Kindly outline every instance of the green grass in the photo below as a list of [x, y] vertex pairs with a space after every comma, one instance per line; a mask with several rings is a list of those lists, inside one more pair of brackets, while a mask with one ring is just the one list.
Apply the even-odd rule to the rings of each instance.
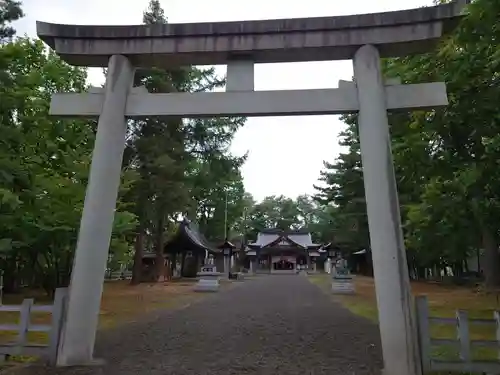
[[[500, 310], [497, 295], [481, 293], [474, 289], [463, 287], [445, 286], [427, 283], [412, 283], [412, 290], [414, 295], [427, 295], [429, 303], [431, 316], [442, 317], [455, 317], [456, 310], [461, 309], [466, 310], [470, 318], [492, 318], [494, 310]], [[316, 285], [336, 301], [356, 315], [361, 316], [374, 322], [378, 321], [374, 282], [372, 278], [355, 276], [354, 280], [356, 288], [356, 295], [332, 295], [331, 290], [331, 276], [326, 274], [309, 275], [310, 282]], [[495, 340], [495, 326], [479, 326], [469, 322], [471, 340]], [[456, 326], [448, 324], [432, 324], [431, 329], [432, 338], [456, 339], [457, 335]], [[460, 357], [457, 348], [452, 346], [439, 346], [432, 349], [432, 357], [443, 360], [456, 360]], [[474, 347], [471, 354], [475, 360], [498, 360], [498, 350], [491, 348], [480, 348]]]

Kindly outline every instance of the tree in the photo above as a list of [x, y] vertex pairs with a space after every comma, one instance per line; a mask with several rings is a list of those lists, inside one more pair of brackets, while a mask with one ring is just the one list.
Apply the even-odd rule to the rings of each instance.
[[[14, 291], [22, 280], [33, 285], [42, 285], [50, 294], [57, 286], [68, 286], [84, 197], [94, 138], [94, 123], [77, 120], [57, 120], [48, 116], [51, 94], [62, 91], [84, 91], [86, 87], [86, 70], [64, 64], [54, 52], [47, 53], [42, 41], [20, 38], [0, 47], [0, 60], [2, 64], [2, 74], [0, 78], [0, 130], [2, 134], [0, 152], [0, 250], [3, 254], [2, 267], [5, 272], [6, 291]], [[114, 231], [114, 250], [122, 245], [121, 238], [135, 218], [128, 213], [123, 212], [119, 202]]]
[[348, 125], [347, 129], [340, 134], [341, 139], [338, 144], [348, 148], [348, 152], [340, 154], [335, 163], [324, 162], [325, 169], [320, 173], [320, 179], [321, 185], [314, 185], [317, 192], [314, 199], [324, 206], [333, 217], [330, 218], [333, 233], [329, 236], [331, 241], [333, 236], [335, 241], [345, 243], [352, 251], [369, 247], [369, 236], [363, 180], [363, 175], [357, 128], [357, 115], [347, 115], [342, 118]]
[[265, 198], [254, 207], [250, 214], [252, 224], [252, 228], [255, 234], [263, 229], [270, 228], [277, 228], [285, 230], [295, 228], [301, 225], [298, 217], [299, 213], [298, 209], [295, 203], [291, 198], [287, 198], [283, 196], [270, 196]]
[[[389, 113], [392, 145], [406, 245], [413, 274], [422, 274], [422, 269], [452, 267], [456, 276], [461, 273], [468, 258], [483, 248], [486, 254], [485, 273], [487, 286], [500, 285], [499, 227], [496, 218], [500, 212], [497, 161], [500, 155], [500, 120], [497, 103], [500, 98], [500, 52], [497, 41], [500, 35], [499, 21], [496, 16], [500, 11], [500, 3], [487, 0], [478, 0], [469, 5], [469, 13], [453, 34], [441, 43], [436, 51], [423, 55], [384, 60], [383, 65], [384, 74], [389, 77], [400, 77], [404, 83], [416, 83], [434, 81], [446, 81], [450, 105], [441, 109], [408, 113]], [[360, 167], [349, 166], [348, 160], [359, 158], [359, 147], [357, 141], [348, 145], [349, 152], [341, 155], [335, 164], [326, 164], [327, 170], [321, 175], [325, 186], [319, 187], [318, 200], [324, 204], [333, 204], [339, 211], [340, 217], [355, 213], [365, 216], [361, 202], [362, 173], [354, 173]], [[352, 125], [355, 115], [344, 117], [348, 125], [347, 134], [355, 140], [356, 128]]]
[[[23, 16], [20, 2], [7, 0], [0, 5], [0, 128], [2, 135], [0, 139], [0, 265], [4, 273], [4, 292], [17, 291], [21, 284], [42, 287], [50, 294], [59, 286], [67, 286], [69, 282], [86, 185], [94, 138], [95, 122], [80, 120], [59, 120], [48, 116], [51, 94], [62, 91], [86, 91], [86, 70], [66, 65], [54, 52], [47, 52], [41, 41], [24, 38], [13, 39], [15, 31], [9, 24]], [[119, 198], [111, 248], [111, 252], [118, 256], [127, 252], [127, 234], [134, 222], [134, 216], [127, 212]], [[127, 190], [130, 173], [124, 173], [121, 195]]]
[[13, 0], [4, 0], [0, 5], [0, 43], [9, 42], [15, 34], [15, 30], [10, 24], [10, 23], [19, 19], [24, 16], [23, 12], [21, 8], [21, 2]]
[[[224, 202], [223, 186], [231, 190], [231, 201], [241, 201], [243, 194], [242, 182], [239, 169], [245, 158], [234, 158], [229, 154], [228, 147], [235, 132], [244, 122], [244, 118], [201, 119], [191, 120], [167, 119], [151, 117], [131, 123], [126, 156], [124, 165], [137, 171], [138, 177], [128, 198], [130, 202], [135, 202], [134, 211], [139, 218], [136, 234], [133, 283], [140, 282], [143, 252], [147, 248], [156, 251], [156, 277], [158, 278], [163, 268], [163, 252], [164, 242], [175, 229], [179, 215], [190, 214], [193, 219], [201, 221], [203, 231], [210, 236], [220, 231], [220, 216], [224, 217], [220, 202]], [[135, 77], [135, 86], [145, 86], [149, 92], [160, 93], [209, 91], [224, 85], [225, 81], [216, 76], [214, 69], [201, 69], [193, 67], [181, 67], [167, 70], [156, 68], [138, 70]], [[152, 0], [143, 17], [144, 24], [159, 24], [168, 22], [158, 0]], [[230, 223], [242, 214], [235, 212], [235, 205], [231, 204]]]
[[[304, 194], [299, 196], [295, 199], [288, 198], [283, 196], [269, 196], [264, 198], [260, 203], [256, 203], [249, 194], [246, 199], [247, 225], [248, 231], [245, 232], [249, 237], [256, 238], [258, 232], [264, 229], [277, 228], [284, 230], [307, 228], [314, 233], [319, 232], [319, 228], [325, 228], [326, 233], [325, 223], [328, 222], [324, 214], [325, 210], [317, 205], [315, 201], [309, 196]], [[321, 236], [315, 237], [319, 240]]]
[[[163, 252], [165, 229], [168, 222], [168, 214], [177, 211], [181, 211], [188, 197], [184, 188], [184, 161], [186, 157], [182, 127], [182, 120], [165, 120], [160, 118], [153, 117], [134, 121], [131, 125], [131, 132], [128, 143], [127, 158], [130, 166], [137, 170], [139, 178], [136, 182], [134, 188], [134, 194], [130, 198], [136, 201], [136, 213], [139, 219], [136, 236], [136, 242], [134, 264], [133, 283], [140, 283], [140, 277], [145, 240], [148, 233], [153, 239], [153, 247], [157, 255], [156, 264], [156, 278], [160, 276], [163, 265]], [[136, 72], [134, 85], [139, 86], [145, 86], [149, 92], [160, 93], [184, 90], [189, 81], [189, 73], [188, 69], [166, 70], [151, 68], [153, 69], [141, 69]], [[144, 23], [149, 24], [167, 23], [164, 13], [158, 1], [152, 0], [143, 16]]]

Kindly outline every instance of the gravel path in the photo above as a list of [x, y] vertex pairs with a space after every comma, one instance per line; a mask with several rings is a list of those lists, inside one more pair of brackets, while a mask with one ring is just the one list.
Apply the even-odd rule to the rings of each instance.
[[107, 364], [101, 367], [62, 369], [45, 371], [37, 368], [35, 374], [94, 375], [147, 375], [213, 375], [245, 374], [274, 375], [314, 374], [343, 375], [378, 374], [381, 366], [378, 328], [370, 322], [353, 315], [336, 304], [303, 276], [261, 276], [212, 296], [183, 310], [163, 314], [146, 322], [138, 323], [102, 333], [98, 339], [97, 357], [106, 358]]

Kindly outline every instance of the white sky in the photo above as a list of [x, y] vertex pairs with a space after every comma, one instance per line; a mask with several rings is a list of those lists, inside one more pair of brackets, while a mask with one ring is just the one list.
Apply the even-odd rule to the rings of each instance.
[[[269, 195], [283, 195], [293, 197], [303, 193], [314, 193], [313, 184], [317, 182], [323, 160], [333, 161], [340, 151], [336, 135], [345, 127], [336, 116], [303, 116], [299, 117], [285, 117], [249, 118], [245, 126], [237, 132], [232, 145], [232, 152], [239, 156], [249, 150], [249, 159], [242, 169], [246, 189], [259, 200]], [[310, 0], [306, 1], [270, 0], [236, 1], [232, 0], [161, 0], [162, 5], [170, 23], [218, 21], [328, 16], [378, 12], [414, 8], [432, 4], [432, 0]], [[23, 8], [27, 16], [15, 25], [19, 35], [25, 34], [36, 37], [36, 20], [59, 23], [76, 24], [142, 24], [142, 15], [150, 0], [23, 0]], [[291, 63], [285, 64], [258, 64], [255, 70], [255, 89], [300, 89], [337, 87], [339, 79], [349, 80], [353, 77], [351, 61], [332, 62]], [[99, 69], [92, 69], [88, 77], [93, 84], [101, 84], [104, 80]], [[225, 75], [225, 66], [217, 68], [220, 75]]]

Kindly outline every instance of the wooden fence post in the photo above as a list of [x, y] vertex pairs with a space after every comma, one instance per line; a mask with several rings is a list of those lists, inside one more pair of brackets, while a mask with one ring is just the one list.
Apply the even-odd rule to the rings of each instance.
[[494, 317], [496, 324], [496, 339], [498, 343], [499, 352], [498, 353], [498, 357], [496, 358], [500, 359], [500, 311], [495, 311], [494, 313]]
[[3, 303], [3, 285], [4, 287], [3, 282], [3, 271], [0, 271], [0, 305], [4, 304]]
[[471, 362], [471, 347], [469, 333], [469, 328], [468, 315], [466, 311], [460, 310], [456, 312], [457, 324], [457, 337], [459, 342], [460, 348], [460, 357], [463, 361], [467, 363]]
[[24, 300], [21, 306], [20, 312], [20, 316], [19, 329], [17, 338], [15, 351], [17, 355], [21, 355], [23, 348], [27, 343], [27, 334], [28, 334], [31, 317], [31, 309], [34, 303], [34, 299], [24, 299]]
[[422, 372], [425, 373], [431, 371], [431, 338], [429, 316], [429, 310], [428, 301], [426, 296], [417, 296], [415, 299], [417, 316], [417, 320], [419, 343], [422, 364]]

